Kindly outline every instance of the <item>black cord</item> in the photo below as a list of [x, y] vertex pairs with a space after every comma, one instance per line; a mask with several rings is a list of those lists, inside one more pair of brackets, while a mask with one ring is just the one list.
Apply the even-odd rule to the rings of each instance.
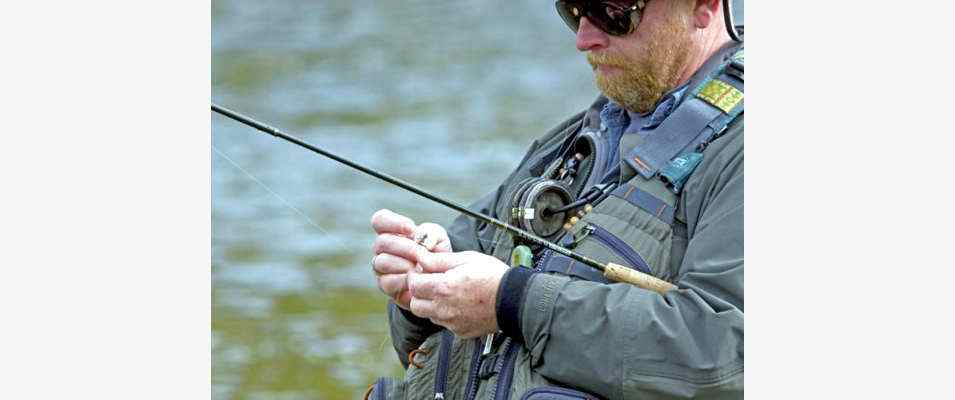
[[558, 213], [569, 211], [586, 205], [587, 204], [597, 202], [618, 186], [618, 182], [613, 182], [608, 184], [602, 184], [594, 186], [585, 193], [576, 201], [556, 209], [544, 209], [542, 213], [543, 216], [548, 217]]
[[728, 33], [733, 40], [737, 42], [743, 42], [743, 40], [737, 31], [735, 22], [733, 16], [732, 4], [732, 0], [723, 0], [724, 19]]

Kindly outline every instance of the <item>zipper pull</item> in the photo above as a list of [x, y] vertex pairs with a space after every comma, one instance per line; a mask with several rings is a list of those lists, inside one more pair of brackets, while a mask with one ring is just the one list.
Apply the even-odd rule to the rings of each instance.
[[491, 353], [492, 348], [495, 337], [495, 333], [491, 333], [486, 336], [483, 350], [481, 356], [484, 357]]
[[580, 231], [575, 236], [573, 242], [570, 243], [568, 247], [572, 249], [577, 247], [577, 245], [581, 242], [588, 236], [593, 233], [596, 228], [592, 225], [589, 224]]

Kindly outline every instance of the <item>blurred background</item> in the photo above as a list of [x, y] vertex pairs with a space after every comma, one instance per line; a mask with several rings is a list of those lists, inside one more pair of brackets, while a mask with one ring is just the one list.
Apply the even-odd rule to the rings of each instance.
[[[427, 0], [383, 1], [355, 0], [275, 1], [215, 0], [212, 4], [212, 101], [259, 119], [331, 151], [402, 178], [461, 203], [467, 203], [493, 189], [520, 160], [530, 142], [567, 117], [587, 107], [597, 94], [587, 62], [575, 51], [573, 34], [556, 16], [552, 1], [476, 0], [447, 1]], [[214, 114], [212, 118], [213, 399], [323, 399], [358, 398], [376, 377], [403, 375], [389, 340], [384, 296], [376, 290], [370, 267], [372, 235], [368, 222], [372, 212], [385, 207], [422, 222], [433, 221], [446, 225], [455, 215], [447, 209]]]

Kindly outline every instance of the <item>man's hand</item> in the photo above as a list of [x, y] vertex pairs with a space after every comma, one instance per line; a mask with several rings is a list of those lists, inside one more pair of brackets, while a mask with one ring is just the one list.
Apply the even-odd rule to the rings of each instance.
[[469, 251], [454, 253], [435, 253], [421, 252], [418, 256], [418, 265], [425, 273], [408, 275], [408, 286], [411, 294], [410, 309], [417, 316], [430, 319], [434, 323], [447, 328], [463, 339], [475, 337], [498, 331], [495, 302], [500, 281], [508, 267], [498, 259], [478, 252]]
[[379, 289], [394, 300], [399, 307], [409, 310], [411, 298], [407, 284], [407, 275], [413, 272], [420, 253], [428, 253], [428, 250], [436, 252], [451, 252], [450, 240], [444, 228], [436, 224], [428, 223], [417, 226], [411, 219], [387, 210], [379, 210], [371, 217], [371, 225], [378, 235], [374, 243], [372, 264], [377, 280]]

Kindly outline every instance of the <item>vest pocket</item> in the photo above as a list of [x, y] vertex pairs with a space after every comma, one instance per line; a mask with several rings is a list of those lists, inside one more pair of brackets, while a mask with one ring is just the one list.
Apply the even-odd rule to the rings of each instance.
[[404, 379], [396, 382], [402, 386], [400, 392], [401, 398], [418, 399], [433, 399], [438, 392], [449, 399], [454, 396], [445, 395], [446, 390], [454, 388], [448, 384], [456, 373], [455, 368], [460, 366], [455, 364], [454, 355], [456, 351], [461, 351], [461, 342], [455, 340], [448, 330], [441, 330], [428, 337], [418, 348], [426, 350], [415, 357], [416, 365], [411, 365], [407, 368]]
[[527, 392], [522, 396], [520, 400], [595, 400], [599, 398], [589, 394], [570, 389], [558, 387], [538, 387]]
[[630, 267], [644, 273], [648, 274], [652, 273], [648, 264], [643, 257], [621, 239], [616, 236], [605, 229], [595, 225], [589, 225], [583, 229], [585, 235], [588, 231], [590, 236], [608, 248], [628, 263]]
[[673, 278], [675, 274], [670, 263], [670, 256], [673, 238], [672, 226], [656, 216], [622, 198], [610, 196], [595, 207], [591, 212], [584, 216], [572, 232], [576, 242], [575, 251], [603, 262], [612, 262], [630, 267], [641, 272], [666, 280]]

